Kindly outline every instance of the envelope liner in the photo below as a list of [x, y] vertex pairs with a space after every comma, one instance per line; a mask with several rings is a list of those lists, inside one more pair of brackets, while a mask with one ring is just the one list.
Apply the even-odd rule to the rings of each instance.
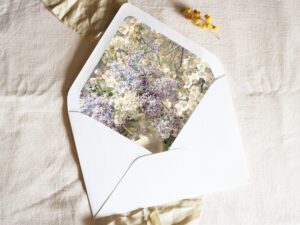
[[158, 32], [131, 16], [125, 18], [115, 35], [110, 42], [93, 72], [81, 90], [80, 99], [80, 106], [81, 112], [104, 124], [115, 131], [155, 153], [168, 150], [171, 145], [195, 109], [205, 93], [214, 80], [212, 71], [207, 63], [197, 56]]

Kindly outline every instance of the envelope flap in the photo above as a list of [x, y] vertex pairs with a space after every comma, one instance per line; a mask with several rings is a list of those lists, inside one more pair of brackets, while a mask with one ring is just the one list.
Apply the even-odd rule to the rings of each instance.
[[[83, 175], [86, 186], [93, 215], [95, 214], [114, 189], [133, 161], [138, 157], [144, 155], [149, 154], [150, 152], [99, 122], [79, 112], [69, 112], [70, 119], [77, 150]], [[124, 146], [130, 146], [130, 148], [124, 148]]]
[[101, 216], [133, 210], [140, 207], [146, 207], [161, 204], [179, 199], [222, 190], [248, 183], [248, 174], [245, 162], [236, 119], [228, 85], [226, 78], [222, 77], [215, 82], [210, 88], [202, 100], [199, 106], [183, 129], [182, 132], [175, 141], [173, 146], [178, 149], [156, 154], [142, 157], [136, 160], [130, 168], [114, 192], [104, 205], [97, 216]]
[[[171, 148], [175, 149], [186, 148], [197, 151], [202, 148], [204, 149], [213, 147], [218, 150], [223, 142], [224, 146], [225, 146], [238, 144], [240, 148], [240, 135], [238, 129], [237, 120], [232, 101], [228, 81], [226, 76], [223, 76], [215, 81], [204, 96], [187, 122], [173, 143]], [[232, 139], [229, 137], [235, 137], [236, 139]], [[197, 148], [194, 146], [200, 146]]]

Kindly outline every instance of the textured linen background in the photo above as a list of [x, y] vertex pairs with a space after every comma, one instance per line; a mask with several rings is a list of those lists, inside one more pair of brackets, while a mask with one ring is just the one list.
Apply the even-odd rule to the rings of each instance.
[[[229, 77], [251, 177], [251, 185], [236, 189], [206, 196], [204, 209], [200, 221], [200, 225], [300, 225], [300, 219], [300, 64], [300, 4], [299, 0], [283, 1], [260, 0], [246, 1], [221, 0], [203, 1], [185, 1], [189, 5], [198, 7], [212, 15], [215, 23], [219, 25], [221, 40], [216, 39], [209, 33], [196, 28], [178, 15], [176, 8], [177, 1], [162, 0], [158, 1], [135, 0], [131, 2], [206, 48], [218, 56], [223, 63]], [[91, 221], [88, 203], [66, 112], [66, 93], [96, 43], [84, 39], [70, 30], [46, 10], [39, 0], [25, 1], [2, 0], [0, 4], [0, 171], [0, 224], [6, 225], [49, 224], [72, 224], [95, 225], [102, 221]]]

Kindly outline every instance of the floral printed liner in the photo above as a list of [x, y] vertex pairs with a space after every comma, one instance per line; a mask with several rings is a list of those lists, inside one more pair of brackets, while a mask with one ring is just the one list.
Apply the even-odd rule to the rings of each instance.
[[102, 57], [81, 91], [80, 100], [80, 107], [82, 112], [141, 145], [154, 153], [168, 150], [180, 131], [191, 115], [214, 79], [212, 72], [208, 64], [200, 58], [151, 28], [132, 17], [127, 17], [123, 22], [107, 47]]

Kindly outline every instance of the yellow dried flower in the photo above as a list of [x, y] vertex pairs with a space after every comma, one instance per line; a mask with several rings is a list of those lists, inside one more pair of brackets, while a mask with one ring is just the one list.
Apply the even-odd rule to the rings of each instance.
[[211, 16], [207, 14], [203, 17], [205, 18], [207, 22], [211, 22]]
[[208, 29], [208, 24], [207, 23], [203, 23], [203, 25], [202, 23], [200, 27], [203, 29]]
[[193, 9], [190, 7], [188, 8], [186, 8], [186, 12], [191, 13], [192, 13]]
[[204, 17], [201, 17], [201, 14], [199, 10], [188, 7], [189, 8], [185, 8], [182, 12], [185, 17], [192, 21], [192, 23], [198, 26], [202, 29], [207, 30], [205, 29], [209, 29], [212, 34], [218, 38], [219, 38], [215, 32], [212, 32], [212, 30], [217, 32], [218, 28], [216, 25], [211, 24], [212, 19], [210, 15], [209, 14], [205, 14]]
[[201, 16], [200, 11], [196, 10], [195, 10], [193, 12], [193, 17], [196, 18], [200, 18], [200, 14]]
[[216, 31], [218, 30], [218, 27], [216, 25], [212, 25], [212, 29]]
[[198, 19], [194, 19], [192, 20], [194, 24], [198, 25], [199, 23], [200, 25], [201, 20], [197, 18]]
[[186, 18], [191, 19], [192, 17], [193, 9], [189, 7], [190, 8], [187, 8], [183, 10], [183, 14]]
[[209, 23], [207, 25], [209, 29], [213, 29], [213, 25]]

